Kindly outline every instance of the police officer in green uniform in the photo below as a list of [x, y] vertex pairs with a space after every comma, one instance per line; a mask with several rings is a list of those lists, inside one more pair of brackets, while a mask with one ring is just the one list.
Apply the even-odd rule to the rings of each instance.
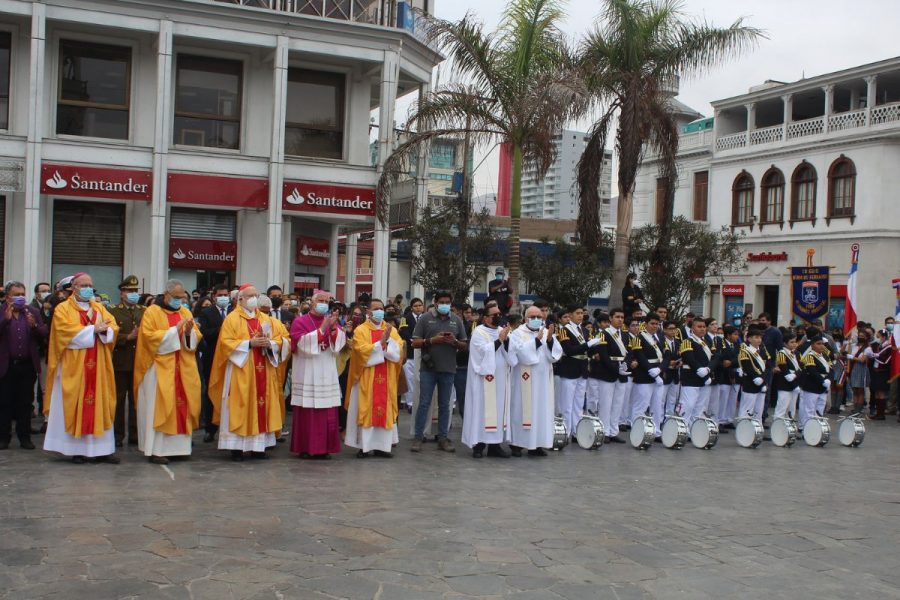
[[126, 430], [125, 412], [127, 397], [128, 419], [128, 443], [135, 446], [138, 442], [135, 403], [133, 395], [133, 379], [136, 343], [141, 320], [146, 308], [138, 303], [140, 298], [138, 277], [130, 275], [119, 284], [120, 296], [120, 304], [110, 305], [108, 309], [115, 319], [119, 328], [119, 333], [113, 355], [113, 363], [117, 393], [117, 399], [114, 426], [115, 443], [117, 447], [123, 446]]

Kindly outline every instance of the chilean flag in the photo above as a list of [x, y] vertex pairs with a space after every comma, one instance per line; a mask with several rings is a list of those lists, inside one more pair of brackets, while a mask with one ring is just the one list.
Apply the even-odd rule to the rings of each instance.
[[894, 348], [891, 367], [891, 373], [890, 380], [900, 378], [900, 278], [896, 278], [892, 280], [892, 285], [896, 293], [896, 297], [895, 322], [893, 328], [892, 343]]
[[844, 335], [848, 335], [857, 323], [857, 277], [859, 253], [860, 247], [858, 243], [852, 243], [851, 250], [852, 262], [847, 285], [847, 300], [845, 308]]

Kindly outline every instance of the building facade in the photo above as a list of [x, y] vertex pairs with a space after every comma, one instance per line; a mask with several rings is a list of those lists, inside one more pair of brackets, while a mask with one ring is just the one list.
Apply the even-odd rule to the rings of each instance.
[[[829, 326], [842, 326], [853, 243], [859, 243], [858, 318], [878, 323], [895, 310], [891, 279], [900, 275], [900, 229], [897, 225], [897, 193], [900, 177], [900, 58], [896, 58], [790, 83], [769, 82], [751, 89], [747, 94], [713, 102], [715, 116], [685, 125], [680, 139], [679, 174], [675, 196], [675, 213], [717, 229], [724, 226], [745, 234], [740, 244], [748, 266], [743, 271], [725, 274], [723, 281], [710, 281], [706, 296], [697, 304], [707, 314], [728, 320], [747, 309], [754, 313], [766, 311], [782, 325], [793, 318], [790, 267], [806, 267], [808, 255], [815, 265], [830, 266]], [[650, 155], [640, 170], [635, 193], [635, 224], [655, 223], [663, 190], [657, 177], [658, 163]]]
[[[587, 144], [587, 133], [569, 130], [563, 130], [553, 138], [557, 151], [556, 160], [543, 178], [539, 177], [535, 167], [526, 168], [523, 173], [521, 195], [521, 214], [523, 218], [576, 220], [578, 215], [577, 166]], [[611, 151], [605, 151], [599, 189], [601, 202], [600, 207], [601, 224], [615, 224], [611, 204], [612, 155]]]
[[[364, 0], [311, 2], [264, 0], [3, 0], [0, 5], [0, 181], [3, 191], [3, 277], [33, 282], [58, 279], [81, 269], [92, 273], [98, 291], [113, 291], [124, 274], [136, 273], [146, 291], [158, 292], [168, 277], [180, 277], [189, 288], [247, 281], [298, 290], [335, 285], [339, 233], [366, 224], [374, 233], [374, 270], [387, 280], [389, 231], [375, 220], [374, 186], [389, 150], [396, 97], [426, 88], [439, 55], [416, 37], [407, 3]], [[377, 163], [370, 164], [369, 146], [372, 114], [379, 127]]]

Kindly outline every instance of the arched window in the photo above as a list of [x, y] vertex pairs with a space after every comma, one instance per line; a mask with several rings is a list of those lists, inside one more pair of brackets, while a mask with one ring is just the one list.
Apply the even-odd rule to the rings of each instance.
[[855, 217], [855, 188], [856, 172], [854, 163], [842, 155], [830, 167], [828, 175], [829, 184], [827, 218], [850, 217]]
[[795, 170], [792, 177], [792, 198], [791, 221], [806, 220], [813, 220], [816, 215], [815, 207], [816, 201], [817, 175], [815, 169], [804, 160]]
[[784, 211], [784, 196], [785, 182], [784, 177], [781, 171], [773, 166], [765, 174], [762, 179], [761, 200], [761, 223], [782, 223]]
[[742, 171], [735, 180], [732, 188], [733, 194], [732, 226], [747, 226], [752, 224], [753, 218], [754, 190], [754, 183], [752, 178], [746, 171]]

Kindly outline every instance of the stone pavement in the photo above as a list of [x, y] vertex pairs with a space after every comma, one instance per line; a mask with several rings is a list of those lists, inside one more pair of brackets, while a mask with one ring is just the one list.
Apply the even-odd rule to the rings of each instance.
[[[74, 464], [44, 453], [11, 448], [0, 455], [0, 598], [63, 600], [128, 598], [456, 600], [475, 598], [532, 600], [621, 599], [900, 598], [900, 424], [871, 422], [863, 447], [849, 450], [834, 440], [824, 448], [777, 448], [767, 442], [755, 451], [737, 447], [733, 435], [723, 435], [716, 449], [671, 451], [657, 445], [645, 453], [621, 444], [590, 452], [571, 446], [546, 458], [473, 460], [461, 445], [453, 456], [428, 443], [420, 455], [412, 455], [404, 438], [393, 459], [356, 459], [349, 449], [331, 461], [299, 461], [281, 443], [271, 460], [234, 463], [197, 438], [194, 457], [164, 467], [149, 464], [133, 450], [122, 453], [122, 465]], [[408, 415], [402, 415], [401, 431], [408, 431]]]

